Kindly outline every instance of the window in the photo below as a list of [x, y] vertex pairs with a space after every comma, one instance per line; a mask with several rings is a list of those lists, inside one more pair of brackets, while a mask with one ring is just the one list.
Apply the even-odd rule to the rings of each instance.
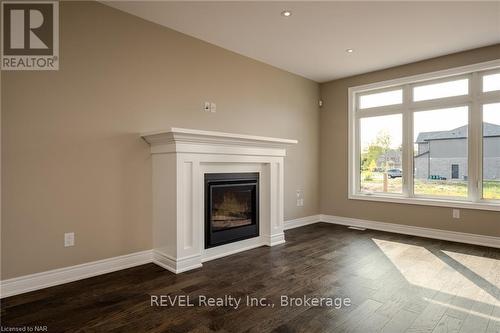
[[500, 73], [495, 74], [487, 75], [483, 76], [483, 92], [497, 91], [500, 90]]
[[393, 105], [402, 103], [402, 91], [401, 89], [395, 90], [365, 95], [360, 96], [360, 108], [362, 109], [382, 106]]
[[381, 193], [402, 193], [402, 174], [401, 170], [402, 156], [402, 114], [364, 118], [360, 119], [361, 149], [360, 191], [370, 193], [376, 192]]
[[500, 210], [500, 59], [485, 63], [357, 87], [349, 88], [349, 137], [349, 198], [356, 199], [493, 210]]
[[492, 104], [485, 104], [483, 107], [483, 198], [489, 200], [500, 200], [500, 103], [494, 103]]
[[[468, 142], [468, 107], [462, 107], [416, 112], [414, 114], [414, 195], [419, 196], [456, 197], [466, 198], [468, 189], [467, 178], [467, 173], [468, 156], [467, 152]], [[458, 170], [461, 165], [462, 174], [453, 174], [454, 171]], [[454, 165], [456, 169], [452, 171]]]
[[451, 167], [452, 167], [451, 170], [452, 174], [451, 178], [454, 179], [459, 179], [459, 165], [457, 164], [452, 164]]
[[413, 89], [413, 93], [414, 101], [421, 101], [449, 97], [464, 95], [468, 95], [468, 87], [469, 79], [459, 79], [461, 80], [448, 81], [440, 83], [429, 84], [415, 87]]

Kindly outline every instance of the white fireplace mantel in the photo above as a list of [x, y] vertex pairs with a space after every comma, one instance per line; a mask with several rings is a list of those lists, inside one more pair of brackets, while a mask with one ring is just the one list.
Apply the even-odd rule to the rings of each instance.
[[[155, 263], [173, 272], [178, 273], [203, 266], [202, 262], [264, 245], [271, 246], [284, 243], [283, 223], [284, 201], [284, 161], [287, 146], [298, 143], [294, 140], [220, 132], [175, 128], [165, 131], [145, 134], [141, 137], [151, 145], [153, 169], [153, 243]], [[204, 242], [204, 173], [256, 172], [260, 173], [259, 200], [259, 236], [254, 238], [206, 249]]]

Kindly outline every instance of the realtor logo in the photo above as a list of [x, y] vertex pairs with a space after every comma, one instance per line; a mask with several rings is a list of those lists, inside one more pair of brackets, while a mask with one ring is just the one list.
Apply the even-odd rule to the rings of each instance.
[[1, 66], [2, 70], [58, 70], [59, 66], [59, 26], [58, 1], [38, 1], [34, 2], [22, 1], [2, 1], [2, 17]]

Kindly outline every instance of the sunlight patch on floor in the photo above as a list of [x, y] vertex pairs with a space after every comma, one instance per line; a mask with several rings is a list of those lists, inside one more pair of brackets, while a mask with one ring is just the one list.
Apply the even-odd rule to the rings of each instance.
[[497, 317], [490, 314], [490, 315], [479, 312], [469, 309], [454, 305], [441, 302], [437, 300], [431, 299], [424, 297], [424, 301], [425, 300], [431, 303], [432, 303], [459, 311], [461, 312], [468, 313], [474, 316], [486, 319], [487, 320], [491, 320], [496, 321], [500, 323], [500, 318]]
[[[500, 260], [466, 254], [427, 248], [410, 244], [371, 238], [378, 247], [407, 281], [412, 284], [436, 292], [435, 294], [449, 295], [450, 303], [454, 296], [477, 301], [493, 305], [500, 305]], [[432, 299], [432, 295], [427, 295]]]
[[[473, 255], [460, 253], [449, 251], [441, 251], [471, 271], [493, 284], [497, 279], [497, 282], [500, 277], [500, 261], [495, 259], [482, 257]], [[488, 269], [492, 273], [488, 275]]]

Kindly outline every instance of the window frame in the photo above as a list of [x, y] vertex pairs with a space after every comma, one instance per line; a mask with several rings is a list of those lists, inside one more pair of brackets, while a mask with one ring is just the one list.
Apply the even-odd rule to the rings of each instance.
[[[443, 70], [348, 88], [348, 155], [348, 199], [448, 207], [500, 211], [500, 200], [483, 199], [483, 182], [482, 178], [483, 166], [483, 117], [482, 106], [486, 104], [500, 102], [500, 91], [483, 92], [482, 77], [489, 74], [500, 73], [500, 59], [491, 61]], [[448, 108], [461, 106], [467, 106], [469, 111], [468, 134], [468, 198], [417, 196], [414, 193], [414, 149], [413, 116], [415, 112]], [[402, 132], [403, 149], [402, 156], [403, 161], [402, 194], [386, 193], [368, 193], [360, 191], [360, 164], [361, 150], [359, 126], [361, 118], [380, 116], [392, 114], [402, 114], [403, 121]], [[440, 98], [413, 102], [413, 87], [462, 79], [469, 78], [469, 94], [465, 95]], [[403, 100], [401, 104], [375, 107], [362, 109], [358, 108], [360, 96], [368, 94], [392, 90], [403, 89]]]

